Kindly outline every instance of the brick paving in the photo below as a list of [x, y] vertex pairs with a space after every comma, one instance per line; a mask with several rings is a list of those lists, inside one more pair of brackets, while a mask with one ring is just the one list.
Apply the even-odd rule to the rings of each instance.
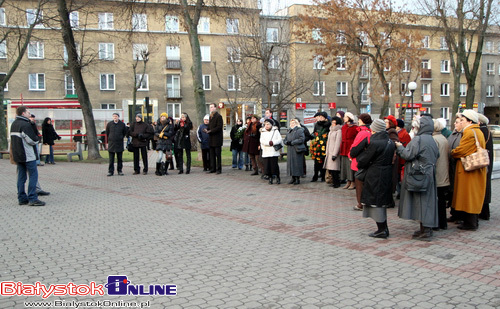
[[[106, 177], [107, 165], [61, 162], [39, 168], [41, 185], [52, 195], [40, 198], [48, 203], [45, 207], [17, 206], [15, 179], [15, 167], [6, 160], [0, 160], [0, 193], [1, 215], [0, 281], [52, 284], [87, 284], [92, 281], [105, 285], [108, 275], [127, 275], [133, 284], [177, 284], [177, 296], [130, 296], [122, 297], [100, 296], [52, 296], [47, 300], [126, 300], [149, 301], [152, 308], [500, 308], [500, 234], [498, 205], [500, 180], [493, 180], [492, 221], [480, 221], [480, 229], [475, 232], [459, 231], [453, 223], [448, 230], [436, 232], [433, 242], [412, 241], [411, 236], [418, 223], [397, 218], [397, 209], [388, 209], [388, 220], [391, 236], [386, 240], [369, 238], [367, 234], [376, 228], [373, 221], [352, 210], [355, 200], [354, 191], [329, 188], [323, 183], [311, 183], [307, 177], [300, 186], [287, 185], [288, 177], [282, 176], [282, 185], [271, 185], [247, 172], [224, 167], [221, 175], [207, 174], [195, 167], [190, 175], [155, 176], [151, 167], [149, 175], [132, 175], [131, 163], [125, 165], [124, 176]], [[0, 296], [0, 308], [24, 308], [24, 301], [42, 301], [40, 297]], [[284, 175], [287, 167], [281, 163], [281, 170]]]

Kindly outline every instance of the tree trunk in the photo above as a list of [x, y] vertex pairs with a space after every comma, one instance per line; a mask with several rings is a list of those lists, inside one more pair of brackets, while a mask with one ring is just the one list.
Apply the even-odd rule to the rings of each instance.
[[88, 155], [87, 159], [91, 160], [101, 158], [98, 146], [98, 142], [94, 118], [93, 116], [92, 107], [88, 92], [85, 85], [81, 71], [81, 67], [76, 48], [73, 33], [70, 24], [66, 0], [58, 0], [58, 9], [62, 30], [62, 37], [68, 53], [68, 66], [74, 81], [79, 103], [81, 107], [85, 125], [88, 144]]

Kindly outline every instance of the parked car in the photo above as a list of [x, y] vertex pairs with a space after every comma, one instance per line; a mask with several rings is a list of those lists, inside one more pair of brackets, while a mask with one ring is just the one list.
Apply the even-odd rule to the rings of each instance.
[[500, 125], [488, 125], [489, 130], [490, 128], [491, 133], [494, 138], [499, 138], [500, 136]]

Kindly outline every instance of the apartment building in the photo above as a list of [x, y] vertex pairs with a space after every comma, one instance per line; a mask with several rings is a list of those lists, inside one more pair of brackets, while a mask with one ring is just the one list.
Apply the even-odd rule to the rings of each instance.
[[480, 101], [484, 108], [484, 112], [492, 124], [499, 124], [500, 120], [500, 113], [499, 109], [500, 103], [500, 28], [496, 27], [492, 27], [491, 30], [486, 37], [483, 49], [483, 57], [482, 57], [480, 82], [481, 86], [481, 97]]

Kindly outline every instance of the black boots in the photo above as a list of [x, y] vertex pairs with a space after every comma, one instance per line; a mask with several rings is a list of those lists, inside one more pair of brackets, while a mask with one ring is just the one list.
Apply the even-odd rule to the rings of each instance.
[[425, 241], [429, 241], [431, 240], [433, 235], [433, 231], [432, 228], [428, 227], [424, 227], [421, 222], [420, 225], [420, 229], [414, 232], [413, 236], [412, 234], [412, 239], [420, 240]]
[[270, 185], [274, 183], [275, 180], [276, 182], [276, 184], [280, 184], [281, 182], [280, 183], [280, 178], [278, 174], [278, 176], [274, 175], [268, 177], [269, 179], [269, 183]]
[[253, 173], [250, 175], [258, 175], [259, 173], [258, 174], [258, 169], [255, 169]]
[[300, 184], [300, 176], [292, 176], [292, 180], [287, 184], [290, 184], [296, 185]]
[[376, 222], [378, 229], [378, 230], [374, 232], [369, 234], [370, 237], [379, 238], [386, 238], [389, 236], [389, 232], [387, 224], [387, 221], [383, 221], [385, 222]]
[[275, 176], [270, 176], [269, 179], [269, 184], [272, 185], [273, 183], [274, 178], [275, 180]]
[[155, 175], [160, 176], [162, 176], [162, 171], [161, 169], [162, 163], [156, 163], [156, 168]]

